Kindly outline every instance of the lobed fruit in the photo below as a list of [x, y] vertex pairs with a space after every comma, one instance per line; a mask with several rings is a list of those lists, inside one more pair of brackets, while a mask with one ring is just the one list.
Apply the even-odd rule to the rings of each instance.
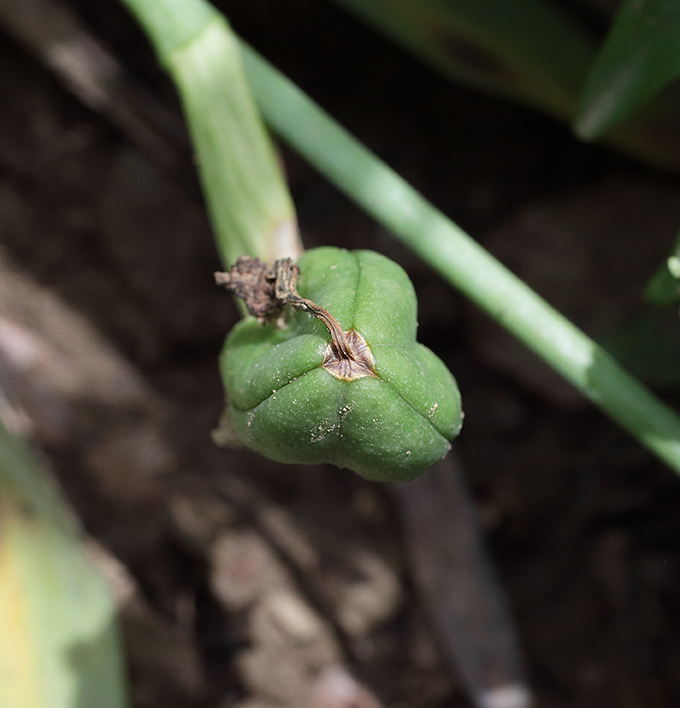
[[230, 333], [220, 362], [233, 426], [244, 444], [272, 460], [289, 463], [329, 463], [348, 468], [369, 479], [383, 481], [405, 481], [418, 476], [447, 454], [452, 439], [459, 433], [462, 422], [461, 399], [455, 379], [436, 355], [416, 341], [417, 302], [413, 286], [402, 268], [381, 254], [366, 250], [352, 251], [326, 247], [305, 252], [299, 261], [298, 293], [335, 316], [351, 345], [364, 358], [343, 362], [324, 323], [307, 313], [288, 308], [284, 324], [264, 323], [252, 317], [242, 320]]

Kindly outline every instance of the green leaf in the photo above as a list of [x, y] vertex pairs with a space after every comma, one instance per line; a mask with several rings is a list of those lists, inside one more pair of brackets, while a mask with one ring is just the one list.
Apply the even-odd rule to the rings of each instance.
[[678, 237], [675, 244], [672, 252], [648, 282], [644, 292], [644, 297], [647, 302], [660, 307], [668, 306], [680, 300], [680, 237]]
[[335, 0], [386, 33], [432, 66], [454, 79], [484, 90], [511, 98], [544, 110], [555, 116], [569, 119], [582, 82], [595, 51], [594, 43], [560, 10], [541, 0]]
[[652, 304], [663, 307], [677, 302], [680, 298], [680, 260], [676, 255], [672, 255], [666, 261], [657, 271], [648, 283], [645, 289], [644, 294], [646, 301]]
[[598, 137], [645, 105], [680, 74], [680, 4], [675, 0], [625, 0], [585, 83], [575, 121], [575, 130], [582, 138], [591, 139]]
[[677, 388], [680, 384], [680, 333], [676, 308], [661, 310], [652, 310], [628, 322], [601, 340], [602, 346], [606, 349], [633, 373], [652, 386]]
[[115, 607], [107, 583], [94, 565], [56, 488], [22, 442], [12, 437], [0, 425], [0, 708], [125, 708], [128, 704]]
[[234, 428], [245, 445], [279, 462], [310, 464], [328, 462], [351, 469], [367, 478], [382, 481], [405, 481], [421, 474], [449, 452], [450, 442], [460, 431], [462, 419], [460, 396], [453, 376], [432, 352], [416, 341], [416, 297], [408, 276], [397, 264], [372, 251], [348, 251], [328, 247], [305, 252], [299, 261], [300, 275], [298, 289], [301, 296], [328, 310], [339, 322], [344, 332], [354, 330], [363, 336], [374, 357], [374, 374], [346, 381], [323, 366], [332, 340], [324, 324], [306, 312], [292, 311], [288, 315], [285, 328], [248, 318], [237, 325], [229, 336], [222, 359], [222, 372]]

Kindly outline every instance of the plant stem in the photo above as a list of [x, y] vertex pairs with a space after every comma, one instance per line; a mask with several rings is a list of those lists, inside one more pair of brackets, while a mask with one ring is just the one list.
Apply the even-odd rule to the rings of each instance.
[[428, 264], [519, 339], [667, 464], [680, 474], [680, 418], [636, 379], [623, 369], [611, 356], [534, 292], [323, 111], [292, 83], [248, 46], [242, 43], [243, 64], [254, 95], [267, 123], [340, 189], [423, 258]]
[[223, 263], [228, 267], [242, 255], [257, 257], [268, 263], [282, 257], [296, 257], [301, 250], [292, 200], [271, 142], [253, 101], [242, 70], [236, 37], [223, 16], [205, 0], [121, 0], [134, 14], [150, 38], [161, 62], [172, 76], [182, 100], [196, 153], [198, 166]]

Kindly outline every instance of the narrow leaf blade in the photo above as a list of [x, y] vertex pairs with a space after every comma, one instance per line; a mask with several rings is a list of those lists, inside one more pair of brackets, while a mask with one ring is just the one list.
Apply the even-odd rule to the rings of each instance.
[[126, 708], [127, 703], [123, 664], [113, 601], [104, 580], [88, 555], [59, 494], [24, 444], [11, 436], [0, 425], [0, 708]]
[[542, 0], [333, 0], [361, 17], [438, 70], [457, 81], [531, 105], [562, 119], [570, 120], [581, 85], [596, 51], [594, 43], [561, 12]]
[[580, 100], [575, 121], [575, 131], [584, 139], [594, 139], [605, 133], [608, 129], [624, 120], [651, 100], [665, 87], [680, 75], [680, 4], [674, 0], [625, 0], [587, 78]]

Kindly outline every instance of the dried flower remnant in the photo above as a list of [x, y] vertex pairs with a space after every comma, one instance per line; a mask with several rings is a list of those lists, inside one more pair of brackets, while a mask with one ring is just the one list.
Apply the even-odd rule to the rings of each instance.
[[375, 370], [374, 358], [364, 337], [354, 329], [344, 332], [336, 318], [327, 310], [300, 296], [295, 288], [300, 269], [291, 258], [277, 260], [270, 269], [257, 258], [241, 256], [228, 273], [215, 273], [216, 283], [224, 286], [245, 301], [248, 312], [262, 321], [277, 319], [285, 306], [290, 305], [297, 310], [311, 314], [325, 324], [331, 336], [331, 341], [326, 351], [323, 367], [336, 377], [348, 381], [368, 376], [379, 378]]
[[281, 313], [285, 304], [276, 298], [275, 285], [275, 274], [259, 259], [246, 256], [240, 256], [229, 272], [218, 272], [214, 274], [216, 283], [223, 286], [245, 301], [248, 313], [262, 321], [276, 319]]

